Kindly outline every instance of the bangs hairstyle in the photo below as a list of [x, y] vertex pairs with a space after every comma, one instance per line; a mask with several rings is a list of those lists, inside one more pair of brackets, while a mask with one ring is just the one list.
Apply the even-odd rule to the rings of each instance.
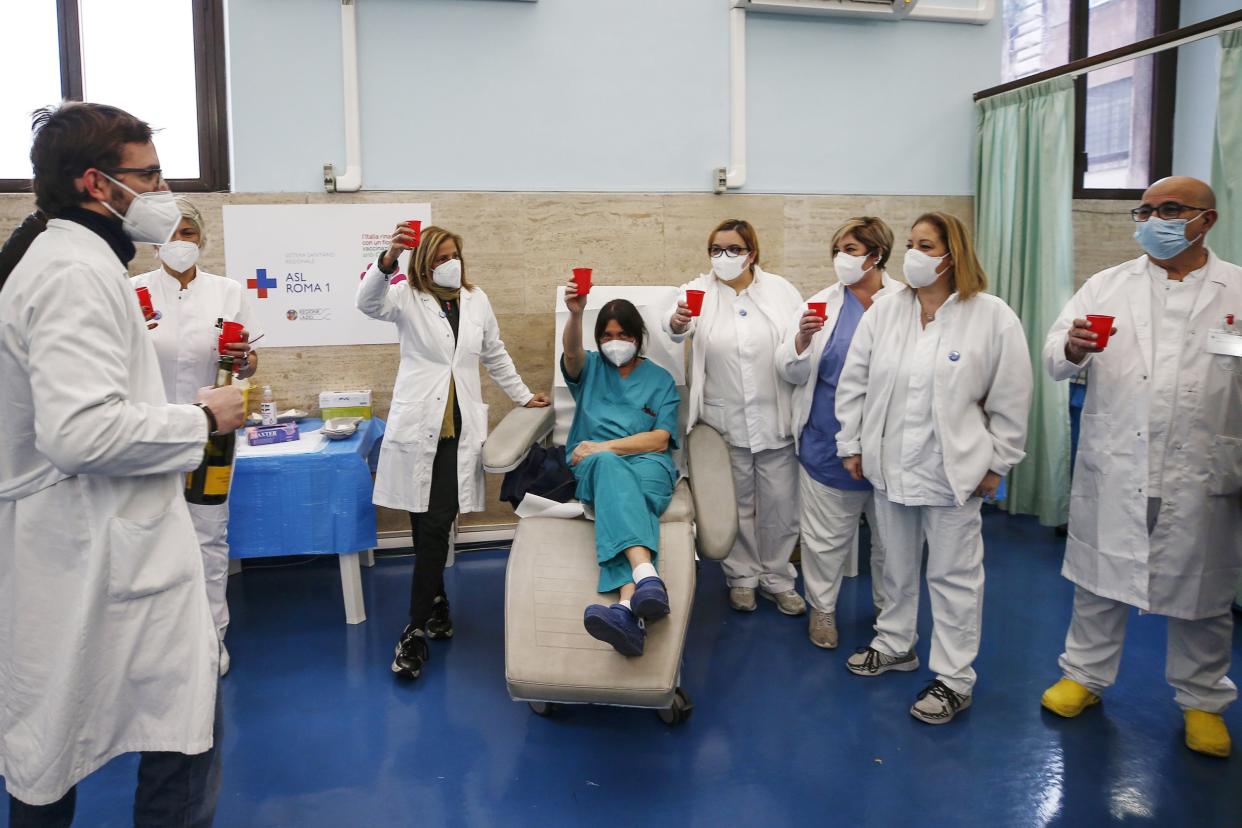
[[438, 226], [429, 226], [421, 229], [419, 246], [411, 252], [407, 269], [409, 282], [412, 289], [432, 294], [435, 287], [432, 277], [432, 263], [440, 246], [449, 239], [456, 243], [462, 267], [461, 288], [470, 291], [474, 290], [474, 286], [468, 281], [462, 237]]
[[606, 303], [600, 310], [597, 317], [594, 332], [596, 346], [599, 350], [602, 337], [609, 322], [615, 320], [621, 328], [623, 333], [634, 338], [637, 346], [637, 354], [643, 354], [647, 333], [645, 323], [640, 313], [634, 304], [624, 299], [614, 299]]
[[747, 248], [751, 251], [752, 261], [752, 266], [758, 266], [760, 262], [760, 254], [759, 241], [755, 230], [749, 222], [739, 219], [726, 219], [713, 230], [709, 237], [708, 248], [712, 245], [717, 234], [730, 231], [737, 232], [742, 238]]
[[833, 234], [831, 248], [834, 254], [838, 250], [842, 239], [847, 235], [851, 235], [868, 250], [868, 255], [880, 251], [876, 267], [883, 272], [893, 250], [894, 236], [892, 230], [884, 221], [876, 217], [863, 216], [849, 219]]
[[127, 143], [148, 144], [153, 132], [148, 124], [118, 108], [94, 103], [66, 102], [57, 107], [48, 107], [33, 112], [32, 127], [34, 135], [30, 156], [33, 170], [32, 186], [39, 210], [53, 217], [68, 209], [91, 200], [90, 196], [76, 187], [75, 180], [92, 167], [108, 172], [120, 165], [124, 147]]
[[964, 224], [953, 215], [942, 212], [930, 212], [922, 215], [913, 223], [912, 228], [924, 222], [936, 227], [952, 258], [952, 275], [950, 279], [951, 288], [957, 292], [960, 300], [966, 300], [987, 289], [987, 278], [977, 258], [968, 232]]

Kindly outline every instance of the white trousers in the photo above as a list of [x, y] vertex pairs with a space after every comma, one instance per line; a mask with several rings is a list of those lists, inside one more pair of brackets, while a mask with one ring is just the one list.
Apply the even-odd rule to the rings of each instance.
[[813, 479], [799, 464], [801, 551], [802, 571], [807, 602], [815, 609], [827, 613], [835, 612], [839, 592], [858, 530], [860, 517], [865, 511], [871, 531], [871, 566], [873, 603], [878, 610], [882, 605], [881, 583], [885, 553], [875, 509], [875, 496], [871, 490], [844, 490], [824, 485]]
[[226, 596], [229, 565], [229, 548], [227, 540], [227, 532], [229, 516], [227, 503], [220, 505], [188, 505], [202, 553], [208, 601], [220, 640], [223, 641], [229, 622], [229, 615]]
[[722, 565], [729, 587], [761, 588], [770, 593], [786, 592], [795, 588], [796, 570], [789, 560], [798, 537], [798, 477], [799, 465], [794, 449], [792, 445], [782, 448], [752, 453], [749, 449], [730, 446], [730, 457], [737, 501], [739, 528], [737, 540]]
[[883, 569], [883, 605], [875, 627], [877, 635], [870, 646], [892, 657], [911, 651], [916, 643], [923, 542], [928, 546], [926, 577], [930, 595], [933, 625], [929, 667], [945, 685], [959, 694], [970, 695], [976, 679], [972, 665], [979, 651], [984, 587], [983, 548], [981, 533], [981, 498], [971, 498], [964, 506], [906, 506], [890, 502], [880, 491], [875, 494], [875, 508], [886, 550]]
[[[1184, 709], [1194, 709], [1217, 713], [1226, 709], [1237, 697], [1237, 689], [1226, 674], [1230, 666], [1233, 622], [1230, 610], [1218, 616], [1196, 620], [1167, 618], [1166, 680], [1175, 690], [1175, 702]], [[1076, 586], [1072, 618], [1064, 651], [1058, 662], [1064, 676], [1082, 684], [1097, 695], [1115, 682], [1120, 664], [1130, 606]]]

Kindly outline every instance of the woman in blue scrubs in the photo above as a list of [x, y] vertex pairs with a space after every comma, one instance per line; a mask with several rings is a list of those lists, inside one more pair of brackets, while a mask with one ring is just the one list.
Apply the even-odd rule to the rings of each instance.
[[566, 304], [572, 315], [564, 330], [561, 369], [577, 406], [566, 451], [577, 482], [576, 498], [594, 510], [597, 559], [600, 566], [599, 592], [619, 592], [619, 603], [591, 605], [583, 614], [586, 631], [629, 657], [643, 654], [646, 624], [669, 614], [668, 594], [656, 570], [660, 516], [667, 507], [678, 475], [670, 452], [675, 445], [680, 398], [670, 373], [640, 355], [647, 333], [637, 307], [625, 300], [611, 300], [599, 311], [594, 332], [598, 351], [587, 352], [582, 345], [582, 315], [586, 300], [571, 280], [566, 286]]
[[893, 247], [893, 232], [881, 219], [867, 216], [850, 219], [835, 232], [832, 240], [833, 266], [837, 282], [809, 298], [808, 305], [825, 304], [826, 318], [804, 309], [775, 354], [778, 375], [795, 387], [793, 398], [793, 426], [799, 463], [800, 523], [803, 580], [810, 612], [808, 636], [812, 644], [828, 650], [838, 647], [836, 604], [861, 513], [865, 513], [871, 530], [871, 568], [873, 600], [878, 611], [884, 601], [881, 592], [884, 547], [879, 534], [871, 483], [852, 479], [837, 454], [836, 435], [840, 427], [835, 414], [836, 387], [856, 328], [873, 301], [884, 294], [905, 289], [884, 271]]

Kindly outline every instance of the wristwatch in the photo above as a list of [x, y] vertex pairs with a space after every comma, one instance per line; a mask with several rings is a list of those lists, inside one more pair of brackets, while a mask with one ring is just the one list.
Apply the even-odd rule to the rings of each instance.
[[218, 424], [215, 415], [207, 405], [201, 402], [197, 402], [192, 405], [201, 409], [204, 413], [206, 415], [209, 427], [209, 436], [215, 434], [218, 429]]

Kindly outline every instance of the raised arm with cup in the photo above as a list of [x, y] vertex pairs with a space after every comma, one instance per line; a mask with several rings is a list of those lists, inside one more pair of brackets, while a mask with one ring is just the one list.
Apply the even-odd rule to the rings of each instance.
[[[390, 246], [365, 272], [357, 293], [357, 307], [369, 317], [394, 323], [399, 331], [400, 361], [385, 437], [381, 447], [374, 494], [375, 504], [409, 512], [416, 555], [408, 622], [397, 643], [391, 669], [400, 678], [417, 679], [429, 657], [428, 639], [448, 639], [454, 634], [443, 577], [453, 528], [459, 513], [483, 511], [484, 485], [481, 449], [488, 432], [488, 406], [483, 403], [479, 374], [480, 364], [515, 403], [530, 407], [548, 406], [548, 396], [532, 393], [521, 379], [499, 335], [498, 323], [487, 295], [467, 280], [462, 237], [440, 227], [423, 227], [417, 222], [403, 222], [394, 229]], [[390, 284], [401, 255], [409, 250], [408, 281]]]
[[669, 372], [641, 356], [647, 333], [638, 308], [624, 299], [611, 300], [600, 309], [594, 329], [597, 351], [585, 351], [582, 342], [583, 311], [587, 300], [580, 280], [572, 279], [565, 285], [565, 302], [572, 316], [564, 328], [561, 371], [577, 405], [566, 450], [577, 483], [576, 498], [594, 509], [597, 560], [600, 566], [599, 593], [619, 593], [617, 604], [588, 606], [584, 614], [584, 627], [590, 635], [611, 645], [622, 655], [637, 656], [643, 654], [647, 624], [669, 614], [668, 594], [656, 568], [660, 538], [659, 519], [669, 502], [678, 475], [670, 451], [677, 443], [679, 395]]

